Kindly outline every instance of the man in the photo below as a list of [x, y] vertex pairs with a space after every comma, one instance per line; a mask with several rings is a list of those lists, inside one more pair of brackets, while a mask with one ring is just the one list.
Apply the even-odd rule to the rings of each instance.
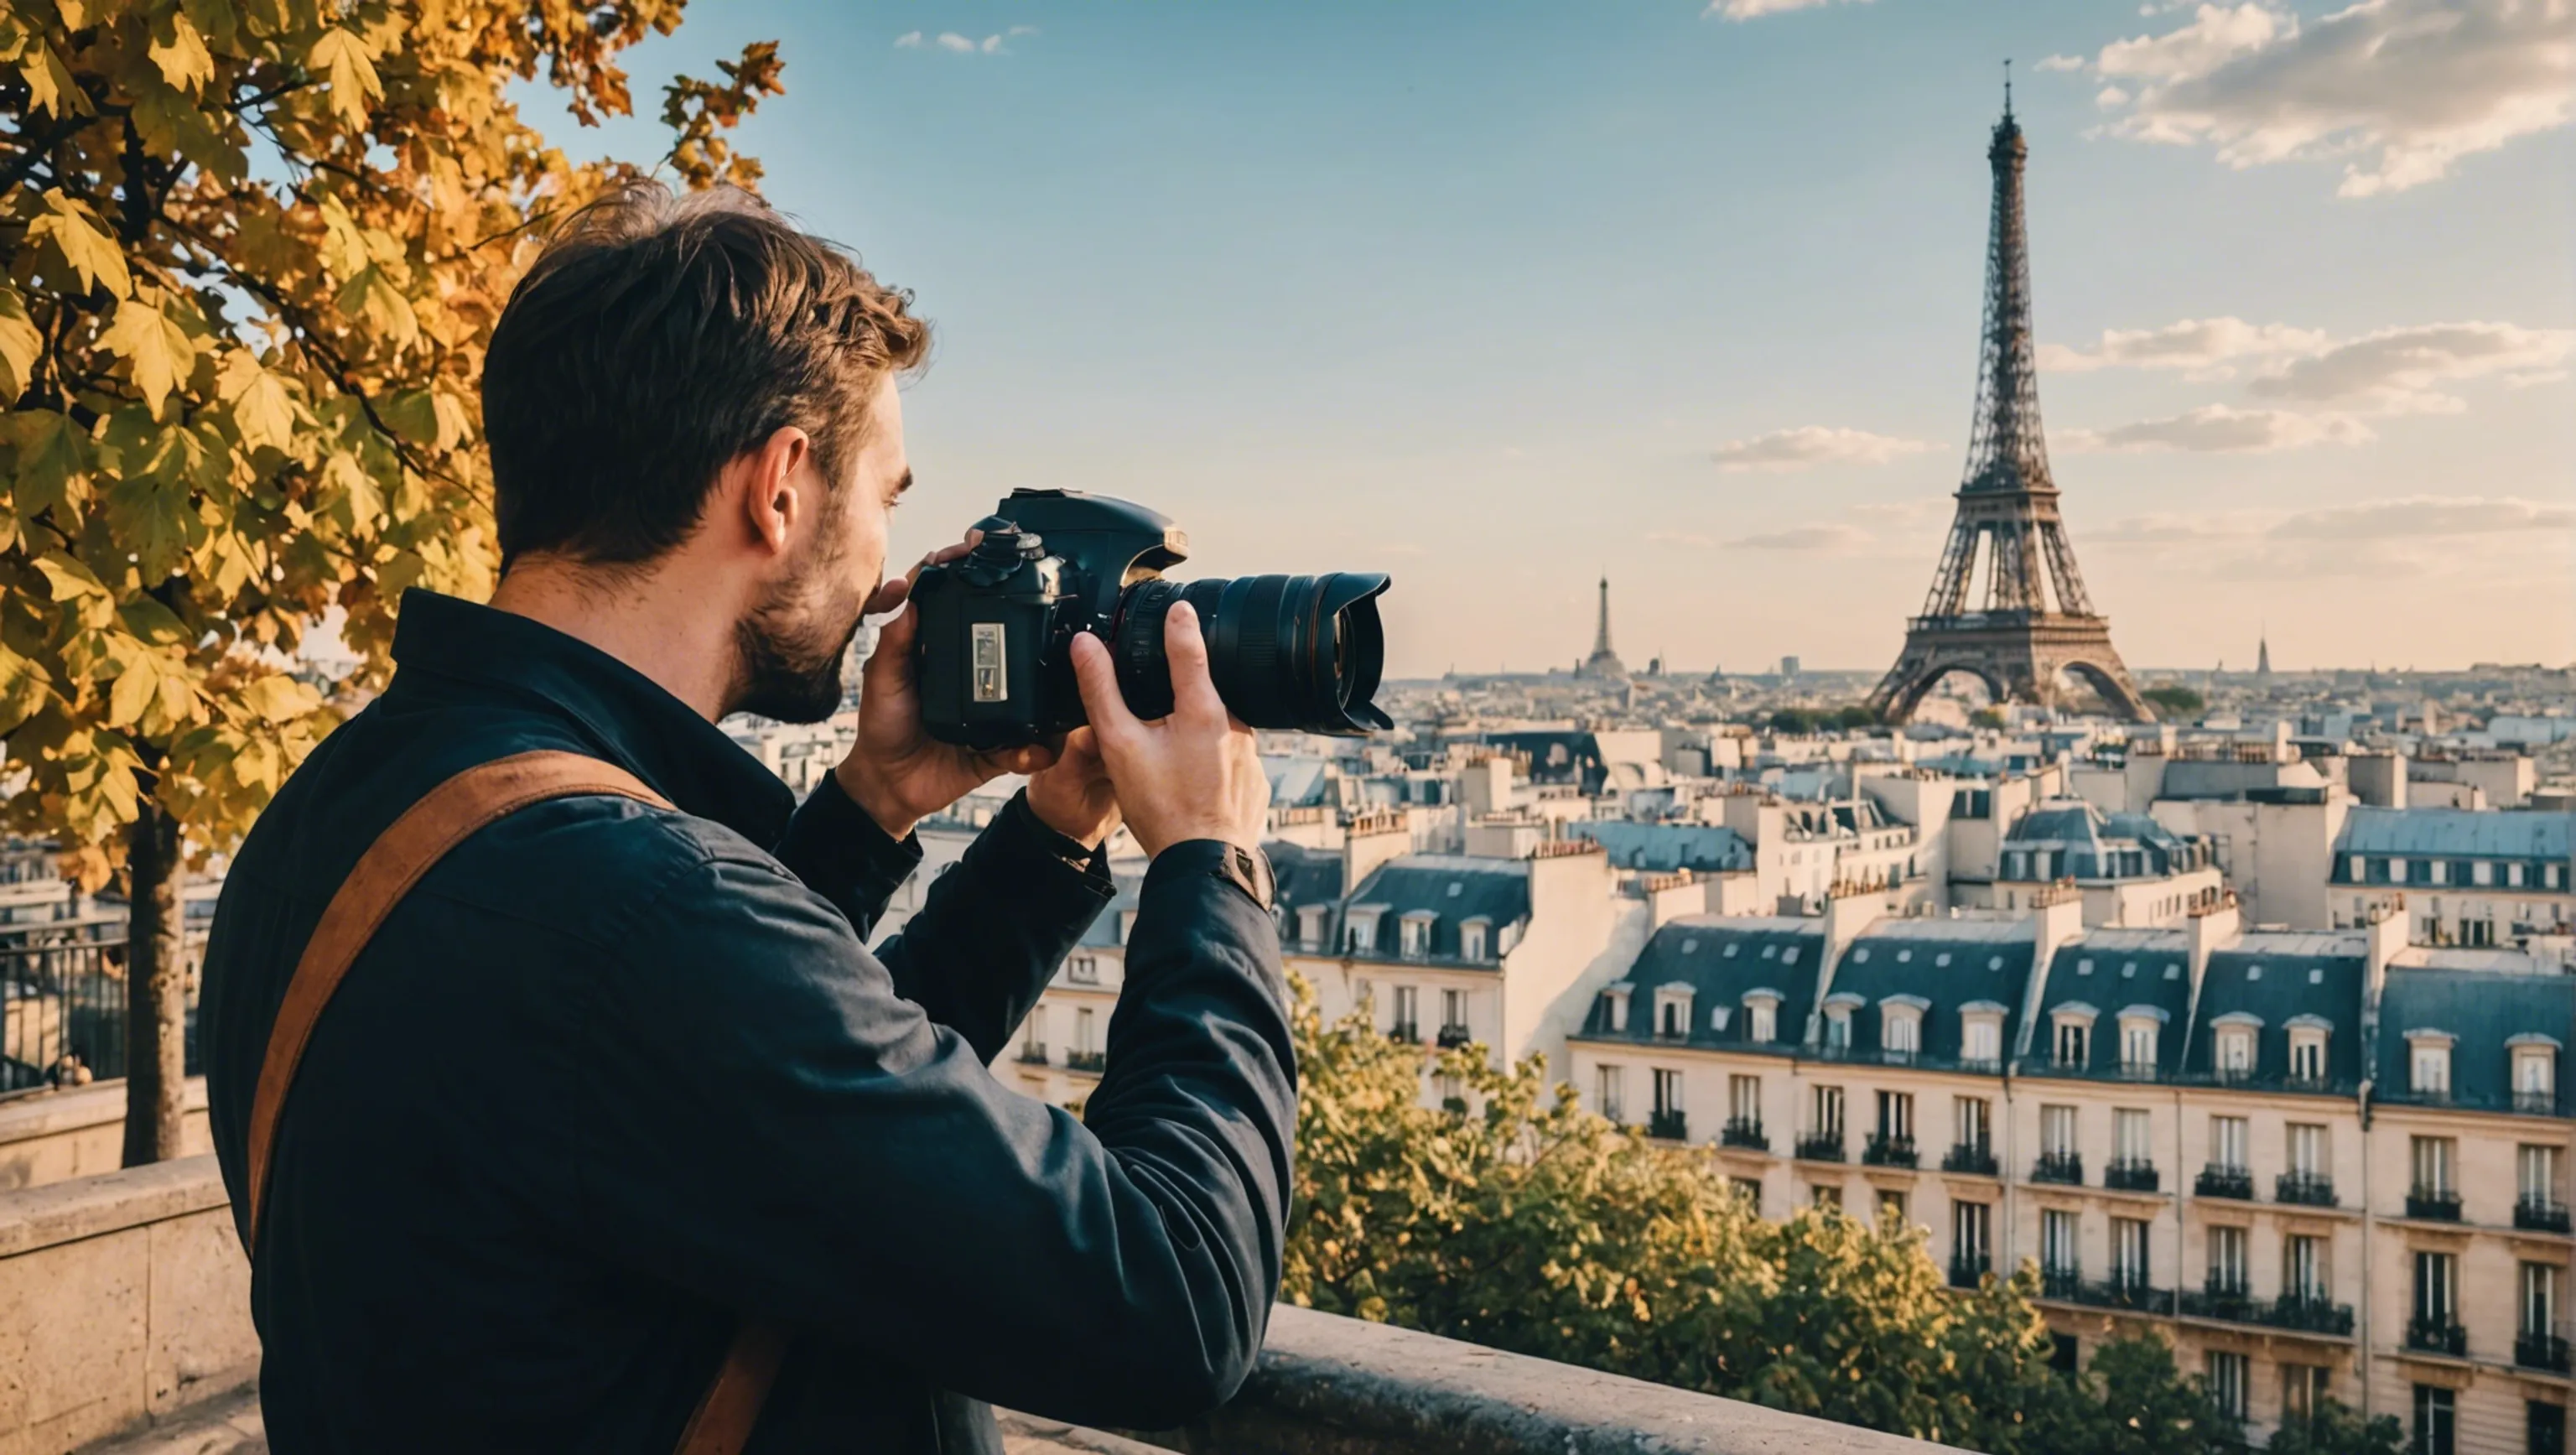
[[[882, 581], [888, 514], [909, 482], [895, 380], [925, 357], [927, 328], [855, 262], [737, 193], [677, 200], [646, 186], [574, 218], [516, 290], [494, 334], [483, 389], [504, 577], [489, 607], [414, 590], [403, 599], [391, 685], [296, 772], [235, 857], [207, 952], [205, 1011], [215, 1138], [246, 1243], [251, 1097], [285, 989], [326, 902], [392, 821], [459, 770], [538, 748], [575, 751], [625, 768], [674, 807], [593, 794], [526, 806], [461, 841], [398, 901], [317, 1020], [277, 1128], [252, 1255], [267, 1431], [276, 1451], [673, 1451], [744, 1319], [790, 1335], [750, 1451], [998, 1451], [987, 1400], [1080, 1422], [1167, 1428], [1220, 1403], [1249, 1369], [1279, 1277], [1295, 1100], [1284, 993], [1257, 840], [1268, 792], [1249, 736], [1216, 699], [1195, 620], [1176, 610], [1168, 639], [1179, 706], [1159, 723], [1129, 715], [1099, 642], [1076, 643], [1090, 727], [1053, 749], [977, 758], [926, 737], [910, 679], [911, 616], [894, 617], [865, 668], [856, 748], [802, 806], [714, 725], [731, 711], [815, 721], [838, 706], [842, 654], [863, 617], [899, 608], [912, 578]], [[1100, 845], [1121, 818], [1150, 855], [1104, 1073], [1080, 1120], [1001, 1088], [985, 1069], [1112, 891]], [[911, 826], [1004, 770], [1034, 775], [897, 939], [869, 952], [862, 938], [920, 855]]]

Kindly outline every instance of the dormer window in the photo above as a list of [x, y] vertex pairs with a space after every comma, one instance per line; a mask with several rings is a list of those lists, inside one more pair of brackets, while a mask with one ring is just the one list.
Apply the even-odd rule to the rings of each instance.
[[2098, 1012], [2091, 1006], [2069, 1001], [2052, 1011], [2052, 1065], [2060, 1069], [2081, 1070], [2089, 1065], [2091, 1031]]
[[1344, 950], [1346, 954], [1360, 955], [1375, 954], [1377, 947], [1378, 920], [1385, 909], [1383, 905], [1353, 906], [1347, 916], [1344, 934]]
[[1929, 1002], [1920, 996], [1900, 994], [1886, 997], [1880, 1001], [1881, 1050], [1888, 1059], [1909, 1062], [1921, 1052], [1923, 1019], [1929, 1008]]
[[2560, 1046], [2556, 1039], [2538, 1032], [2524, 1032], [2508, 1038], [2515, 1111], [2548, 1115], [2556, 1115], [2555, 1065]]
[[1660, 1037], [1682, 1039], [1688, 1036], [1692, 1023], [1693, 989], [1686, 984], [1670, 983], [1657, 988], [1655, 994], [1655, 1033]]
[[1743, 998], [1746, 1014], [1746, 1039], [1753, 1044], [1770, 1044], [1777, 1040], [1777, 1007], [1781, 998], [1777, 992], [1764, 988], [1747, 992]]
[[1310, 904], [1297, 908], [1297, 935], [1300, 946], [1311, 949], [1321, 949], [1325, 943], [1330, 906], [1326, 904]]
[[2140, 1005], [2122, 1009], [2118, 1018], [2120, 1033], [2120, 1063], [2123, 1074], [2131, 1076], [2153, 1076], [2157, 1070], [2160, 1030], [2168, 1015], [2159, 1007]]
[[2451, 1090], [2451, 1061], [2455, 1038], [2448, 1032], [2426, 1029], [2407, 1030], [2405, 1037], [2409, 1047], [2409, 1089], [2416, 1096], [2431, 1099], [2447, 1099]]
[[1827, 998], [1823, 1007], [1825, 1018], [1825, 1045], [1830, 1050], [1848, 1050], [1852, 1045], [1852, 1015], [1855, 1009], [1865, 1002], [1863, 997], [1850, 993], [1838, 993]]
[[1433, 929], [1438, 917], [1434, 911], [1416, 910], [1402, 914], [1399, 924], [1401, 954], [1406, 958], [1423, 958], [1429, 956]]
[[1605, 986], [1604, 994], [1607, 1001], [1609, 1030], [1615, 1033], [1623, 1033], [1628, 1029], [1630, 1004], [1633, 986], [1629, 981], [1618, 981]]
[[2326, 1081], [2327, 1049], [2332, 1024], [2319, 1016], [2301, 1015], [2287, 1022], [2289, 1049], [2289, 1078], [2296, 1083], [2321, 1084]]
[[1490, 920], [1481, 916], [1462, 921], [1460, 928], [1460, 958], [1471, 961], [1483, 961], [1489, 958], [1489, 942]]
[[2235, 1012], [2213, 1019], [2213, 1062], [2218, 1075], [2222, 1081], [2240, 1081], [2250, 1078], [2256, 1069], [2258, 1033], [2263, 1023], [2260, 1018], [2244, 1012]]
[[1976, 1001], [1961, 1007], [1962, 1039], [1961, 1057], [1965, 1062], [1981, 1065], [1992, 1065], [2001, 1062], [2002, 1030], [2006, 1009], [2002, 1004], [1992, 1001]]

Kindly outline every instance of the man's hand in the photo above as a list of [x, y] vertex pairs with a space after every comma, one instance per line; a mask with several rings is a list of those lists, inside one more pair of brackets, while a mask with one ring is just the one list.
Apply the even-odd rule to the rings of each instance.
[[1074, 666], [1091, 727], [1130, 831], [1149, 856], [1179, 842], [1211, 838], [1257, 851], [1271, 794], [1251, 731], [1229, 714], [1212, 682], [1204, 638], [1194, 610], [1185, 602], [1175, 602], [1165, 618], [1165, 646], [1172, 679], [1174, 707], [1170, 717], [1150, 722], [1135, 718], [1120, 694], [1109, 649], [1091, 633], [1078, 634], [1073, 643]]
[[1067, 734], [1055, 763], [1031, 775], [1026, 791], [1029, 807], [1044, 825], [1090, 848], [1097, 848], [1118, 826], [1122, 818], [1119, 801], [1092, 727], [1081, 727]]
[[[863, 668], [856, 743], [834, 773], [844, 791], [888, 835], [899, 840], [909, 834], [917, 821], [943, 809], [992, 778], [1008, 773], [1036, 773], [1055, 762], [1055, 752], [1043, 746], [980, 752], [931, 739], [923, 724], [913, 654], [918, 615], [906, 609], [881, 627], [874, 651]], [[886, 582], [865, 606], [871, 617], [903, 608], [921, 566], [955, 560], [971, 549], [977, 537], [971, 531], [965, 542], [934, 553], [902, 577]], [[1082, 836], [1049, 820], [1050, 826], [1077, 838]]]

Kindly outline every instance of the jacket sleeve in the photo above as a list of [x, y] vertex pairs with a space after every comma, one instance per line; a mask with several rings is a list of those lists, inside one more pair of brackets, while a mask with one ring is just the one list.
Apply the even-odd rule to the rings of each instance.
[[[1091, 850], [1046, 826], [1028, 806], [1024, 792], [1014, 796], [951, 869], [930, 883], [922, 909], [877, 952], [899, 995], [920, 1005], [931, 1021], [958, 1031], [987, 1063], [999, 1055], [1053, 974], [1115, 893], [1104, 850]], [[827, 776], [800, 807], [778, 849], [779, 860], [801, 881], [840, 909], [862, 939], [872, 929], [894, 892], [921, 862], [917, 837], [893, 840]]]
[[1279, 1281], [1295, 1110], [1294, 1070], [1277, 942], [1266, 914], [1220, 874], [1222, 846], [1201, 842], [1167, 850], [1147, 873], [1102, 1077], [1082, 1121], [1000, 1086], [971, 1045], [905, 998], [841, 913], [770, 862], [708, 857], [654, 885], [587, 1011], [575, 1132], [580, 1214], [607, 1257], [731, 1307], [851, 1341], [960, 1394], [1089, 1424], [1170, 1429], [1220, 1403], [1250, 1370]]

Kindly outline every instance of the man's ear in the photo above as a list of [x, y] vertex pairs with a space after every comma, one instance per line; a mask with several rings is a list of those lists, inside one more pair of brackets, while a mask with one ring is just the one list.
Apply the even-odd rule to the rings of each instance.
[[738, 457], [726, 469], [722, 492], [736, 502], [750, 542], [773, 555], [785, 555], [798, 527], [812, 519], [821, 502], [812, 496], [821, 483], [814, 471], [805, 468], [812, 459], [812, 442], [806, 432], [796, 426], [782, 426], [754, 449]]

